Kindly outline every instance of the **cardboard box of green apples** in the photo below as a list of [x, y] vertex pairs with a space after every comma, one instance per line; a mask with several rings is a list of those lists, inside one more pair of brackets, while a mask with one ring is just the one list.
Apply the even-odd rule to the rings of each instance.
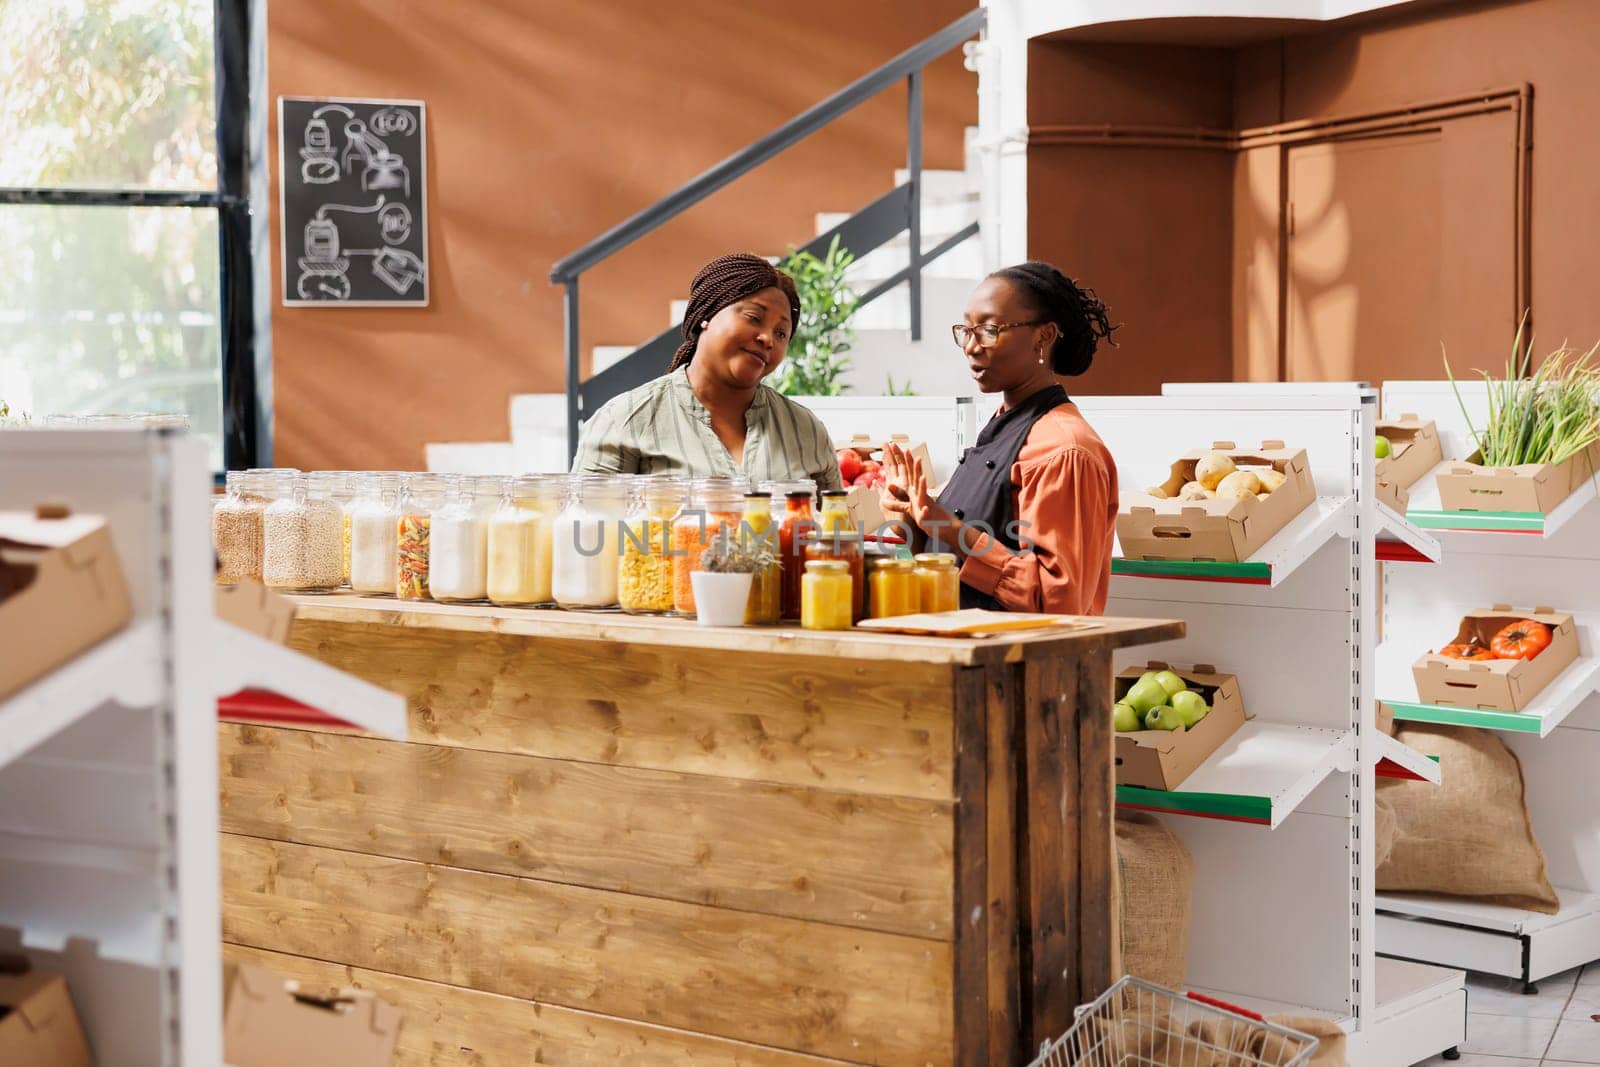
[[1211, 664], [1197, 664], [1187, 669], [1152, 660], [1143, 668], [1133, 667], [1120, 672], [1114, 681], [1114, 708], [1116, 783], [1158, 790], [1177, 790], [1187, 777], [1245, 723], [1245, 713], [1236, 675], [1219, 673]]
[[1396, 419], [1377, 420], [1374, 453], [1376, 458], [1375, 479], [1379, 499], [1403, 515], [1409, 502], [1409, 488], [1443, 461], [1442, 449], [1435, 422], [1407, 412]]

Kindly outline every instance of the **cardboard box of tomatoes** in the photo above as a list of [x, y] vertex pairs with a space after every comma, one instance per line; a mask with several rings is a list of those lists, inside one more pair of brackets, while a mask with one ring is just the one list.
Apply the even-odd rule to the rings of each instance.
[[1475, 452], [1464, 461], [1452, 463], [1436, 476], [1442, 506], [1445, 510], [1549, 513], [1592, 478], [1600, 467], [1600, 444], [1595, 444], [1559, 463], [1528, 464], [1499, 468], [1481, 466], [1481, 454]]
[[931, 475], [932, 462], [925, 442], [915, 441], [902, 433], [883, 438], [874, 438], [865, 434], [858, 434], [843, 444], [836, 445], [836, 456], [848, 495], [847, 503], [856, 528], [871, 537], [887, 520], [879, 504], [879, 491], [887, 479], [883, 466], [885, 446], [892, 442], [918, 458]]
[[1524, 611], [1499, 603], [1491, 609], [1471, 612], [1462, 618], [1454, 641], [1419, 658], [1412, 666], [1420, 703], [1511, 712], [1525, 711], [1537, 697], [1580, 653], [1573, 616], [1543, 606]]
[[1229, 442], [1216, 442], [1211, 449], [1192, 452], [1172, 464], [1167, 481], [1142, 491], [1123, 491], [1116, 527], [1123, 557], [1138, 559], [1243, 562], [1316, 500], [1316, 492], [1304, 449], [1288, 449], [1282, 441], [1264, 441], [1259, 449], [1242, 449]]
[[[1375, 470], [1378, 498], [1402, 514], [1408, 509], [1410, 487], [1425, 476], [1443, 461], [1443, 453], [1435, 422], [1406, 412], [1397, 419], [1379, 419], [1376, 424], [1376, 435], [1383, 440], [1376, 443], [1378, 454]], [[1387, 456], [1383, 452], [1387, 444]]]
[[[1115, 771], [1117, 784], [1161, 790], [1177, 790], [1186, 778], [1230, 738], [1245, 723], [1245, 713], [1237, 677], [1220, 672], [1211, 664], [1197, 664], [1187, 669], [1152, 660], [1144, 668], [1134, 667], [1121, 671], [1114, 681], [1115, 703], [1133, 708], [1151, 728], [1117, 731], [1115, 738]], [[1183, 692], [1196, 695], [1207, 710], [1190, 709]], [[1166, 712], [1177, 712], [1175, 723]]]

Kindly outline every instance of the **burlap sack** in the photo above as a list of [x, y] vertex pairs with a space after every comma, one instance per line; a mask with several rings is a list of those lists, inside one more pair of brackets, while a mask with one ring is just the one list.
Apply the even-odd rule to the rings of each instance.
[[1384, 802], [1392, 806], [1396, 827], [1393, 848], [1377, 870], [1376, 886], [1381, 891], [1438, 893], [1552, 914], [1559, 910], [1558, 899], [1547, 877], [1545, 857], [1531, 831], [1520, 764], [1502, 739], [1491, 731], [1426, 724], [1409, 724], [1399, 730], [1396, 738], [1419, 752], [1440, 758], [1442, 785], [1380, 778], [1378, 788]]
[[1381, 870], [1392, 852], [1397, 833], [1396, 818], [1394, 808], [1386, 796], [1379, 794], [1376, 799], [1374, 812], [1375, 834], [1374, 853], [1375, 857], [1374, 870]]
[[1193, 858], [1180, 840], [1153, 815], [1133, 813], [1118, 816], [1115, 821], [1118, 877], [1114, 899], [1114, 943], [1121, 957], [1112, 961], [1119, 974], [1130, 974], [1173, 989], [1181, 988], [1187, 971], [1187, 951], [1194, 879]]
[[1269, 1021], [1307, 1034], [1318, 1039], [1318, 1047], [1309, 1062], [1309, 1067], [1348, 1067], [1346, 1034], [1338, 1024], [1324, 1017], [1296, 1015], [1268, 1016]]

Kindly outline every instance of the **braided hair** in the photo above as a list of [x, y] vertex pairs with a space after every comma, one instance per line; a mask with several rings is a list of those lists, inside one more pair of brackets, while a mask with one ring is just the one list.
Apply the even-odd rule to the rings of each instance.
[[670, 374], [692, 361], [704, 323], [727, 306], [769, 288], [778, 288], [786, 295], [790, 306], [792, 330], [800, 322], [800, 303], [796, 287], [791, 277], [760, 257], [746, 253], [733, 253], [716, 258], [702, 267], [693, 279], [688, 304], [681, 327], [684, 341], [677, 349], [668, 367]]
[[1051, 367], [1058, 376], [1076, 376], [1088, 371], [1099, 342], [1102, 338], [1115, 348], [1112, 332], [1119, 327], [1109, 323], [1107, 309], [1091, 288], [1082, 287], [1051, 264], [1041, 261], [1029, 261], [995, 271], [990, 277], [1005, 279], [1017, 287], [1041, 318], [1057, 325], [1060, 333], [1051, 350]]

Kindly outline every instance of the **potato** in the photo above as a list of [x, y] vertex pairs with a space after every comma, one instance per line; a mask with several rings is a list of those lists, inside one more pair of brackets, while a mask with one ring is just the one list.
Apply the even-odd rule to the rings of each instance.
[[1232, 459], [1225, 454], [1218, 452], [1209, 452], [1196, 463], [1195, 478], [1205, 489], [1216, 489], [1224, 478], [1233, 473], [1236, 468]]
[[1255, 473], [1247, 470], [1237, 470], [1223, 478], [1215, 488], [1220, 495], [1227, 496], [1238, 496], [1242, 493], [1253, 497], [1262, 490], [1262, 484]]
[[1220, 488], [1214, 492], [1217, 499], [1253, 500], [1258, 499], [1257, 494], [1245, 486], [1240, 485], [1229, 488]]
[[1187, 501], [1202, 501], [1208, 499], [1213, 495], [1197, 482], [1189, 482], [1180, 490], [1179, 499]]
[[1158, 499], [1169, 499], [1171, 495], [1164, 486], [1158, 485], [1145, 488], [1144, 493], [1149, 496]]
[[1272, 468], [1265, 468], [1255, 472], [1262, 487], [1262, 492], [1270, 494], [1285, 483], [1287, 477], [1281, 472]]

